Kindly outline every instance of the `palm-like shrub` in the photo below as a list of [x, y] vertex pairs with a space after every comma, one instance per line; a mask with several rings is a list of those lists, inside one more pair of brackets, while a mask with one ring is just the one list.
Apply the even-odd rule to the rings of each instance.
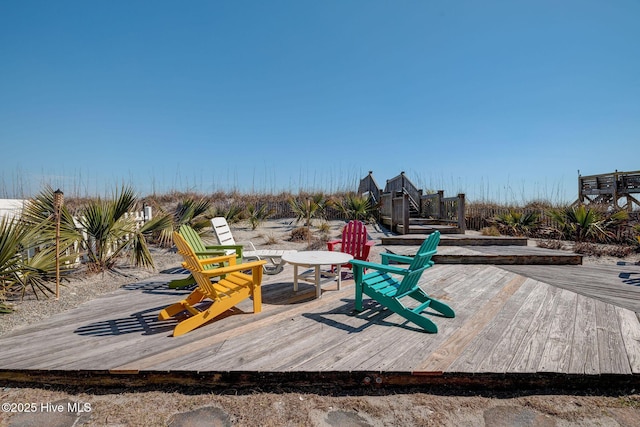
[[304, 198], [289, 198], [289, 205], [296, 217], [296, 223], [297, 223], [304, 219], [306, 226], [311, 226], [312, 220], [318, 218], [323, 219], [326, 215], [326, 209], [331, 205], [331, 201], [325, 197], [321, 192], [312, 196]]
[[34, 247], [33, 234], [24, 222], [2, 218], [0, 222], [0, 313], [9, 312], [9, 307], [4, 303], [7, 293], [18, 293], [23, 296], [30, 288], [38, 299], [39, 294], [46, 296], [55, 292], [47, 284], [55, 276], [55, 247], [46, 247], [30, 257], [27, 256], [27, 250]]
[[578, 205], [550, 211], [549, 214], [555, 221], [558, 225], [557, 228], [564, 238], [580, 242], [588, 240], [605, 242], [616, 238], [612, 230], [624, 222], [628, 217], [627, 212], [623, 210], [612, 213], [604, 213], [594, 208], [583, 205]]
[[22, 240], [25, 234], [25, 229], [15, 221], [2, 218], [0, 221], [0, 313], [5, 313], [11, 311], [9, 307], [5, 302], [6, 294], [16, 282], [17, 275], [20, 270], [20, 257], [19, 252]]
[[231, 204], [225, 207], [214, 206], [210, 208], [208, 212], [204, 215], [208, 218], [223, 217], [226, 219], [229, 224], [236, 223], [242, 220], [245, 210], [242, 206], [235, 204]]
[[154, 230], [152, 234], [158, 234], [160, 244], [164, 246], [171, 246], [173, 243], [172, 236], [174, 231], [178, 230], [183, 224], [188, 224], [195, 230], [199, 232], [209, 225], [206, 215], [211, 209], [210, 201], [204, 198], [197, 200], [191, 198], [187, 198], [179, 202], [172, 211], [168, 212], [161, 211], [160, 217], [153, 218], [162, 223], [149, 226]]
[[509, 212], [496, 216], [494, 221], [500, 231], [505, 234], [520, 236], [527, 236], [539, 226], [540, 215], [536, 212], [521, 212], [511, 209]]
[[[111, 200], [99, 198], [90, 200], [76, 211], [77, 221], [64, 206], [61, 211], [60, 238], [60, 252], [73, 248], [85, 249], [89, 269], [95, 271], [111, 270], [121, 256], [128, 255], [131, 263], [137, 266], [153, 267], [153, 261], [146, 241], [151, 235], [171, 226], [171, 218], [165, 215], [160, 215], [139, 227], [134, 217], [128, 214], [136, 208], [137, 200], [132, 189], [124, 186]], [[28, 229], [28, 239], [32, 245], [50, 247], [55, 238], [55, 225], [53, 213], [53, 192], [48, 188], [28, 203], [23, 213], [23, 218]]]
[[166, 215], [160, 215], [139, 228], [136, 219], [128, 214], [136, 209], [137, 201], [133, 191], [130, 187], [124, 187], [116, 194], [112, 200], [104, 200], [100, 198], [91, 201], [79, 210], [78, 214], [83, 236], [83, 246], [87, 251], [88, 263], [93, 270], [100, 271], [111, 270], [121, 255], [128, 253], [130, 262], [136, 266], [153, 267], [153, 261], [148, 248], [146, 237], [171, 227], [171, 218]]
[[269, 208], [266, 204], [263, 204], [257, 207], [257, 206], [253, 204], [249, 204], [247, 207], [247, 214], [248, 220], [251, 225], [252, 230], [254, 230], [263, 222], [267, 219], [273, 214], [273, 210]]
[[335, 203], [336, 208], [344, 214], [348, 220], [359, 220], [370, 221], [375, 220], [376, 214], [378, 207], [372, 204], [369, 198], [370, 197], [353, 194], [347, 194], [343, 199]]

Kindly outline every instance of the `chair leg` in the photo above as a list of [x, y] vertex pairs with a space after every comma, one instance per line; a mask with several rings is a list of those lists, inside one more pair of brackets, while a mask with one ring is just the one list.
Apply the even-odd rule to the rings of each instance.
[[407, 309], [405, 309], [398, 313], [400, 315], [410, 321], [416, 324], [422, 328], [426, 331], [430, 333], [437, 333], [438, 331], [437, 325], [429, 319], [421, 315], [414, 313]]
[[383, 298], [384, 301], [383, 305], [386, 306], [397, 314], [414, 323], [422, 328], [426, 331], [430, 333], [437, 333], [438, 331], [437, 325], [429, 319], [422, 315], [413, 312], [397, 300], [392, 298], [393, 299]]
[[423, 303], [429, 301], [430, 303], [428, 307], [440, 313], [446, 317], [451, 318], [455, 318], [455, 313], [451, 307], [444, 303], [438, 300], [432, 298], [427, 294], [420, 288], [407, 295], [416, 300]]
[[355, 287], [355, 310], [360, 312], [363, 311], [363, 292], [362, 283], [356, 282]]
[[261, 311], [262, 298], [261, 291], [261, 287], [262, 286], [253, 284], [252, 286], [253, 308], [254, 314], [262, 312]]
[[363, 311], [363, 268], [360, 266], [353, 266], [353, 272], [355, 284], [355, 311]]

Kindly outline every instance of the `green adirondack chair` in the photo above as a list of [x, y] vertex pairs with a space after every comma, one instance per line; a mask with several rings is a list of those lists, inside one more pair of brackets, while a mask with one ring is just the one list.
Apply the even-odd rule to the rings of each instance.
[[[201, 259], [225, 255], [230, 255], [235, 253], [236, 257], [236, 264], [242, 263], [243, 255], [243, 249], [241, 245], [205, 245], [200, 236], [191, 226], [184, 224], [179, 228], [179, 234], [186, 240], [197, 256]], [[168, 287], [174, 289], [194, 285], [196, 282], [192, 274], [187, 277], [182, 279], [177, 279], [170, 281]], [[210, 268], [217, 267], [223, 267], [221, 266], [209, 266]]]
[[[436, 231], [429, 236], [422, 244], [414, 257], [403, 256], [386, 253], [382, 255], [382, 264], [378, 264], [357, 260], [350, 261], [353, 267], [355, 283], [355, 308], [358, 312], [363, 310], [362, 301], [365, 294], [396, 313], [431, 333], [437, 333], [438, 327], [423, 312], [428, 309], [434, 310], [449, 318], [455, 317], [454, 311], [446, 304], [432, 298], [419, 287], [418, 282], [423, 272], [434, 264], [431, 258], [435, 253], [440, 239], [440, 233]], [[409, 307], [401, 301], [406, 298], [410, 298], [420, 303], [414, 307]], [[409, 264], [408, 268], [404, 268], [394, 265], [389, 265], [389, 260]], [[364, 268], [372, 271], [364, 275]], [[400, 281], [393, 276], [402, 276]]]

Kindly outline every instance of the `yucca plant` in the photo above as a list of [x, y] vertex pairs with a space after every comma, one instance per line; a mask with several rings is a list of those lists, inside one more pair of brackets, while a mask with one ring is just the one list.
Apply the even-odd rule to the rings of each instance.
[[312, 196], [304, 198], [290, 198], [288, 202], [291, 209], [296, 217], [296, 223], [304, 220], [306, 226], [311, 226], [312, 220], [316, 218], [324, 219], [326, 216], [326, 209], [331, 205], [331, 201], [325, 197], [321, 192]]
[[[32, 291], [37, 299], [40, 294], [47, 296], [55, 292], [48, 285], [55, 275], [55, 247], [46, 247], [29, 258], [26, 253], [28, 249], [34, 247], [32, 238], [34, 234], [25, 223], [17, 220], [8, 220], [3, 218], [0, 222], [0, 312], [7, 312], [10, 308], [4, 303], [7, 293], [20, 293], [23, 297], [28, 289]], [[63, 257], [62, 262], [67, 260]]]
[[15, 221], [3, 217], [0, 221], [0, 313], [6, 313], [12, 310], [6, 303], [6, 295], [15, 283], [16, 275], [20, 270], [20, 258], [19, 251], [21, 247], [21, 243], [26, 230]]
[[242, 220], [245, 210], [242, 206], [235, 204], [229, 204], [226, 208], [222, 208], [218, 206], [213, 207], [204, 215], [208, 218], [223, 217], [226, 219], [229, 224], [236, 223]]
[[354, 194], [347, 194], [343, 199], [335, 203], [336, 208], [344, 214], [348, 220], [359, 220], [370, 221], [375, 220], [377, 206], [373, 205], [368, 197]]
[[248, 220], [251, 225], [252, 230], [254, 230], [263, 222], [267, 219], [273, 214], [273, 210], [269, 208], [266, 204], [263, 204], [257, 207], [257, 206], [253, 204], [249, 204], [247, 207], [247, 216]]
[[536, 212], [520, 212], [512, 209], [506, 213], [498, 215], [494, 218], [494, 222], [503, 233], [511, 235], [522, 236], [527, 236], [538, 227], [540, 215]]
[[171, 246], [173, 241], [172, 238], [173, 232], [177, 230], [184, 224], [188, 224], [195, 230], [199, 232], [209, 225], [209, 221], [206, 216], [212, 205], [208, 199], [202, 198], [198, 200], [188, 198], [179, 202], [171, 212], [164, 212], [160, 210], [161, 214], [155, 218], [160, 223], [149, 225], [154, 230], [156, 230], [159, 237], [160, 244], [164, 246]]
[[566, 238], [581, 242], [586, 240], [605, 241], [611, 240], [615, 237], [612, 229], [625, 221], [628, 217], [627, 212], [622, 210], [609, 214], [605, 214], [594, 208], [588, 207], [584, 205], [577, 205], [549, 211], [549, 215], [553, 218], [558, 225], [558, 231]]
[[[112, 199], [106, 200], [99, 198], [90, 200], [76, 210], [77, 221], [64, 206], [61, 211], [60, 238], [60, 250], [64, 252], [67, 248], [76, 247], [85, 249], [89, 270], [102, 271], [113, 269], [120, 257], [128, 254], [133, 265], [145, 267], [153, 267], [153, 261], [145, 239], [171, 226], [171, 218], [161, 214], [138, 229], [137, 220], [128, 214], [136, 209], [137, 199], [131, 187], [122, 187]], [[29, 228], [29, 238], [32, 243], [49, 247], [55, 239], [55, 226], [53, 214], [53, 192], [48, 188], [27, 204], [22, 217]]]
[[148, 267], [153, 267], [153, 260], [150, 254], [145, 237], [157, 232], [161, 232], [171, 226], [171, 219], [166, 215], [161, 215], [148, 222], [138, 230], [137, 220], [127, 214], [135, 209], [137, 201], [132, 188], [124, 187], [110, 200], [103, 200], [99, 198], [91, 201], [79, 210], [78, 214], [83, 233], [87, 236], [84, 240], [84, 246], [87, 251], [89, 265], [96, 271], [112, 270], [119, 257], [124, 253], [128, 252], [132, 263], [137, 266]]

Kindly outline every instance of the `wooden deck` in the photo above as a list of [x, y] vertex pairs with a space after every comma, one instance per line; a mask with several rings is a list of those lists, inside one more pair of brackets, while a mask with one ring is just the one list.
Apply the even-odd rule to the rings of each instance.
[[176, 275], [162, 274], [150, 280], [135, 283], [29, 327], [0, 337], [0, 379], [5, 381], [95, 385], [196, 384], [214, 386], [323, 385], [359, 386], [368, 385], [438, 385], [470, 387], [558, 387], [631, 384], [640, 386], [640, 265], [616, 265], [604, 267], [576, 266], [548, 266], [436, 265], [424, 274], [421, 286], [435, 297], [449, 303], [456, 312], [456, 319], [433, 316], [440, 333], [430, 335], [366, 298], [364, 313], [353, 312], [353, 281], [347, 277], [340, 292], [334, 282], [324, 286], [322, 298], [314, 300], [314, 287], [300, 283], [300, 291], [293, 293], [292, 267], [286, 266], [283, 273], [266, 277], [263, 286], [263, 313], [253, 314], [249, 300], [204, 326], [181, 337], [170, 337], [175, 321], [157, 322], [158, 311], [182, 297], [186, 291], [169, 290], [165, 284]]

